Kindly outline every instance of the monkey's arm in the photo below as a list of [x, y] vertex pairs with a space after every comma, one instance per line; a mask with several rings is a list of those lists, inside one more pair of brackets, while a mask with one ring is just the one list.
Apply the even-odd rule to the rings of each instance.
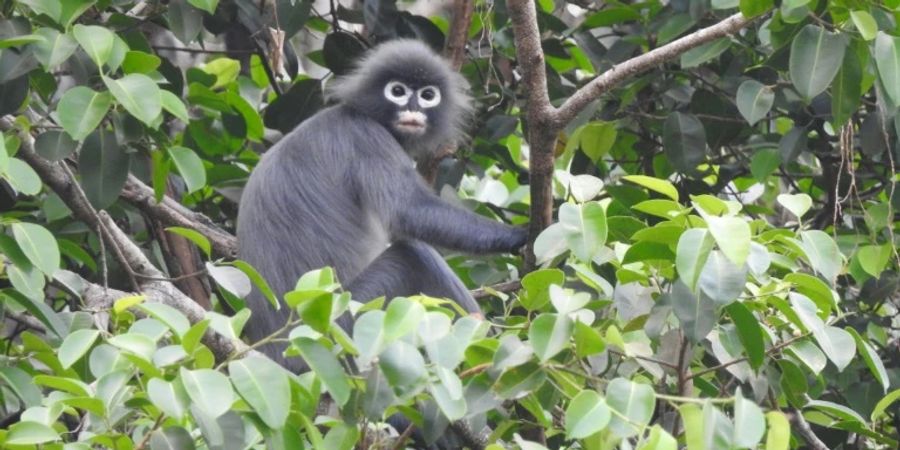
[[475, 253], [515, 251], [525, 244], [528, 232], [523, 228], [513, 227], [453, 206], [441, 200], [425, 183], [411, 166], [391, 167], [384, 160], [370, 161], [368, 167], [359, 167], [357, 176], [361, 184], [359, 188], [364, 200], [371, 211], [376, 212], [394, 235], [400, 237], [417, 239], [439, 247]]

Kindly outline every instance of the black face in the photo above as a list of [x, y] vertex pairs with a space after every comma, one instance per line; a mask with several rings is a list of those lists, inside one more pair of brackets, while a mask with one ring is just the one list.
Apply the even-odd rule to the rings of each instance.
[[411, 143], [428, 140], [436, 131], [447, 127], [447, 107], [444, 87], [447, 83], [440, 77], [427, 73], [422, 70], [414, 70], [410, 73], [404, 73], [399, 70], [392, 70], [374, 77], [367, 86], [365, 99], [356, 99], [366, 113], [380, 122], [402, 143]]
[[434, 126], [431, 115], [431, 110], [439, 106], [441, 102], [441, 89], [436, 85], [400, 81], [402, 80], [390, 80], [384, 85], [383, 94], [385, 100], [390, 103], [387, 109], [396, 108], [395, 116], [389, 125], [393, 131], [407, 137], [419, 137], [427, 133], [430, 126]]

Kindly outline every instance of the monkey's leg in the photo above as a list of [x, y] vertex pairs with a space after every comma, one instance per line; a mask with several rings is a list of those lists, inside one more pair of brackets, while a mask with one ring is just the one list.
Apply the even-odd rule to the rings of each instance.
[[[481, 313], [480, 308], [465, 286], [434, 248], [420, 241], [404, 240], [393, 244], [373, 261], [345, 287], [353, 294], [354, 301], [367, 302], [382, 295], [389, 299], [399, 296], [423, 294], [435, 297], [448, 298], [456, 302], [466, 311], [472, 313]], [[350, 319], [342, 316], [338, 322], [346, 329]]]

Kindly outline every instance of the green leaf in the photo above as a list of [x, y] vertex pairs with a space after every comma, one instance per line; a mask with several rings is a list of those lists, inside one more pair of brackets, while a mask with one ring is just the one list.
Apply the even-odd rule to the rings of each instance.
[[190, 118], [186, 106], [180, 98], [168, 90], [162, 89], [160, 90], [161, 98], [161, 105], [164, 110], [167, 111], [177, 118], [186, 123], [190, 121]]
[[652, 427], [648, 436], [637, 450], [678, 450], [678, 441], [666, 431], [658, 424]]
[[316, 341], [308, 338], [298, 338], [292, 340], [292, 344], [297, 348], [303, 358], [309, 365], [325, 386], [328, 391], [339, 406], [345, 405], [350, 398], [351, 388], [348, 378], [335, 356], [323, 346]]
[[243, 359], [229, 363], [228, 367], [232, 382], [240, 395], [249, 403], [267, 426], [273, 429], [279, 429], [283, 427], [290, 411], [291, 399], [291, 391], [287, 372], [282, 368], [267, 358], [256, 356], [250, 356]]
[[39, 176], [30, 165], [17, 158], [10, 158], [8, 161], [8, 168], [5, 177], [16, 192], [26, 195], [36, 195], [41, 192], [42, 182]]
[[608, 232], [608, 227], [603, 206], [597, 202], [590, 202], [579, 205], [564, 203], [559, 210], [559, 222], [564, 231], [569, 249], [582, 261], [589, 262], [597, 255], [605, 244]]
[[619, 414], [613, 414], [610, 424], [610, 429], [615, 436], [623, 438], [633, 436], [641, 432], [648, 423], [652, 416], [655, 408], [655, 392], [651, 386], [637, 383], [623, 378], [615, 378], [607, 385], [606, 396], [607, 405]]
[[99, 335], [99, 331], [91, 329], [81, 329], [73, 332], [68, 335], [60, 346], [58, 354], [59, 356], [59, 361], [63, 368], [69, 368], [83, 356], [92, 346]]
[[155, 341], [147, 335], [134, 332], [130, 332], [111, 337], [106, 341], [111, 345], [130, 353], [146, 361], [151, 362], [153, 355], [156, 350], [157, 346]]
[[731, 39], [726, 37], [718, 39], [689, 50], [681, 55], [680, 61], [682, 68], [686, 69], [696, 67], [716, 58], [731, 46]]
[[35, 407], [41, 405], [43, 398], [42, 392], [34, 383], [31, 375], [23, 370], [13, 366], [0, 367], [0, 381], [4, 387], [10, 390], [22, 403], [25, 407]]
[[78, 46], [77, 42], [69, 34], [60, 32], [51, 28], [39, 28], [35, 33], [44, 39], [35, 42], [31, 46], [34, 50], [34, 55], [38, 60], [48, 71], [55, 68], [67, 60], [74, 52]]
[[61, 8], [58, 22], [66, 28], [70, 25], [89, 8], [96, 3], [96, 0], [65, 0], [61, 2]]
[[61, 2], [58, 0], [20, 0], [19, 3], [26, 4], [37, 14], [42, 14], [46, 15], [55, 21], [59, 20], [62, 10]]
[[523, 292], [519, 295], [519, 301], [524, 307], [530, 311], [538, 310], [549, 302], [549, 287], [554, 284], [561, 285], [565, 282], [565, 275], [560, 269], [541, 269], [526, 274], [522, 279]]
[[37, 153], [44, 158], [54, 162], [60, 161], [72, 154], [77, 146], [77, 143], [70, 137], [68, 133], [56, 130], [48, 130], [37, 136], [34, 143], [34, 147]]
[[554, 307], [559, 314], [567, 315], [582, 308], [591, 300], [591, 296], [585, 292], [574, 292], [568, 291], [555, 284], [549, 287], [551, 301]]
[[206, 186], [206, 171], [201, 158], [192, 150], [188, 148], [177, 146], [168, 148], [168, 153], [174, 162], [177, 169], [187, 185], [188, 193], [192, 193]]
[[[7, 269], [9, 279], [15, 291], [14, 292], [21, 293], [23, 297], [27, 297], [35, 306], [42, 305], [46, 307], [41, 300], [44, 298], [45, 276], [37, 269], [29, 264], [27, 267], [15, 266], [9, 266]], [[66, 335], [63, 333], [58, 336]]]
[[773, 7], [773, 0], [740, 0], [739, 6], [742, 13], [745, 17], [750, 18], [761, 15]]
[[182, 385], [179, 381], [168, 382], [158, 378], [152, 378], [147, 385], [147, 394], [151, 402], [165, 414], [179, 421], [182, 419], [187, 412], [190, 405], [190, 400], [187, 393]]
[[801, 246], [807, 257], [811, 266], [829, 282], [833, 285], [837, 276], [841, 273], [843, 266], [843, 257], [837, 245], [830, 235], [820, 230], [808, 230], [801, 233]]
[[800, 193], [798, 194], [779, 194], [777, 197], [777, 201], [795, 216], [799, 219], [808, 212], [812, 205], [812, 198], [808, 195], [804, 193]]
[[125, 55], [122, 65], [122, 69], [126, 74], [131, 73], [140, 73], [147, 74], [156, 70], [159, 66], [161, 62], [160, 58], [155, 55], [139, 51], [128, 51]]
[[808, 101], [822, 92], [830, 85], [841, 65], [847, 45], [847, 41], [843, 35], [829, 32], [820, 26], [812, 25], [806, 25], [794, 38], [792, 43], [789, 64], [790, 77], [797, 91]]
[[60, 262], [60, 252], [55, 237], [47, 229], [40, 225], [36, 224], [20, 222], [12, 224], [11, 228], [15, 239], [21, 250], [31, 262], [36, 267], [48, 276], [52, 276], [59, 268]]
[[565, 427], [567, 436], [571, 439], [582, 439], [601, 431], [607, 426], [611, 418], [611, 413], [604, 400], [596, 391], [590, 390], [583, 390], [576, 395], [571, 401], [565, 412]]
[[219, 0], [187, 0], [190, 4], [194, 6], [211, 14], [214, 14]]
[[851, 334], [844, 330], [836, 327], [826, 325], [816, 313], [816, 305], [808, 298], [800, 294], [790, 293], [791, 305], [803, 324], [813, 335], [820, 347], [826, 355], [835, 365], [840, 372], [849, 365], [855, 355], [855, 343]]
[[93, 61], [99, 69], [107, 62], [112, 54], [115, 35], [107, 28], [100, 26], [88, 26], [76, 24], [73, 29], [73, 33], [76, 40]]
[[790, 441], [790, 425], [786, 416], [781, 411], [771, 411], [765, 414], [768, 424], [768, 430], [766, 442], [766, 450], [785, 450], [789, 449]]
[[131, 155], [118, 145], [114, 132], [103, 129], [90, 134], [84, 143], [79, 158], [80, 183], [86, 195], [94, 207], [98, 209], [105, 209], [111, 205], [117, 200], [129, 173], [131, 162]]
[[664, 151], [671, 166], [681, 173], [691, 174], [697, 172], [697, 167], [706, 159], [706, 132], [701, 121], [693, 115], [674, 111], [666, 120], [663, 131], [663, 141]]
[[[52, 333], [61, 338], [65, 336], [68, 328], [57, 313], [44, 302], [42, 292], [37, 292], [42, 295], [34, 296], [28, 296], [18, 290], [21, 290], [13, 278], [14, 269], [18, 270], [18, 266], [9, 266], [10, 278], [16, 290], [10, 289], [6, 289], [2, 291], [4, 301], [12, 301], [27, 309], [30, 314], [36, 318], [48, 328]], [[37, 273], [37, 277], [42, 283], [44, 279], [37, 271], [32, 269], [32, 273]]]
[[883, 362], [876, 351], [869, 343], [864, 340], [854, 328], [848, 326], [844, 329], [852, 336], [856, 343], [857, 351], [862, 355], [865, 362], [871, 372], [877, 381], [882, 385], [884, 393], [887, 393], [890, 383], [887, 371]]
[[748, 271], [747, 266], [736, 266], [725, 257], [721, 251], [712, 251], [699, 279], [699, 288], [718, 305], [725, 305], [729, 304], [738, 298], [744, 290]]
[[[846, 123], [858, 108], [862, 97], [863, 65], [855, 51], [846, 51], [843, 61], [832, 85], [831, 92], [832, 101], [831, 106], [833, 124], [835, 129]], [[865, 54], [868, 55], [868, 49]]]
[[181, 381], [194, 406], [196, 406], [211, 417], [216, 418], [226, 413], [231, 407], [234, 402], [235, 398], [231, 383], [227, 377], [221, 373], [210, 369], [189, 370], [182, 367], [179, 372]]
[[368, 366], [371, 362], [384, 348], [384, 341], [385, 327], [383, 326], [385, 313], [381, 310], [373, 310], [363, 314], [353, 323], [353, 340], [360, 354], [356, 363], [363, 367]]
[[224, 265], [216, 265], [208, 261], [205, 266], [210, 275], [216, 282], [219, 286], [234, 295], [242, 298], [247, 296], [251, 292], [252, 286], [249, 279], [242, 271], [233, 267]]
[[900, 400], [900, 389], [896, 389], [883, 397], [883, 398], [879, 400], [873, 409], [871, 416], [872, 421], [874, 421], [882, 417], [882, 416], [886, 416], [885, 412], [889, 406], [898, 400]]
[[80, 396], [90, 396], [92, 389], [86, 384], [76, 379], [59, 376], [41, 375], [37, 375], [33, 377], [33, 382], [38, 385], [45, 386], [57, 390]]
[[751, 230], [748, 222], [738, 217], [723, 217], [707, 216], [705, 218], [710, 231], [718, 246], [728, 259], [734, 264], [739, 267], [743, 266], [750, 252], [751, 236]]
[[425, 387], [428, 376], [424, 359], [416, 347], [402, 340], [398, 340], [389, 345], [379, 356], [378, 365], [395, 394], [403, 398], [407, 398], [415, 394]]
[[415, 331], [425, 315], [425, 308], [420, 304], [403, 297], [392, 300], [388, 306], [384, 319], [384, 342], [389, 343]]
[[587, 124], [582, 127], [578, 135], [578, 140], [582, 150], [592, 161], [596, 162], [609, 152], [616, 140], [617, 134], [616, 124], [613, 122], [594, 121]]
[[530, 362], [525, 364], [519, 365], [503, 372], [492, 388], [501, 399], [507, 399], [518, 398], [542, 386], [546, 380], [546, 374], [535, 362]]
[[209, 257], [211, 256], [211, 245], [208, 239], [202, 234], [192, 229], [180, 227], [167, 227], [165, 230], [174, 234], [184, 237], [192, 242], [196, 245]]
[[184, 336], [189, 330], [191, 326], [186, 316], [180, 311], [168, 305], [157, 302], [144, 302], [137, 305], [137, 308], [163, 323], [176, 334], [179, 338]]
[[779, 167], [781, 160], [778, 149], [772, 148], [764, 148], [753, 154], [750, 166], [751, 173], [756, 180], [764, 183], [768, 177], [773, 174], [775, 170]]
[[580, 321], [575, 321], [574, 338], [576, 350], [576, 355], [580, 358], [603, 352], [606, 348], [606, 344], [601, 335], [600, 332]]
[[621, 177], [623, 180], [631, 182], [653, 191], [661, 194], [677, 202], [679, 199], [679, 194], [676, 187], [673, 184], [666, 180], [642, 175], [629, 175]]
[[738, 89], [736, 98], [738, 110], [750, 125], [754, 125], [768, 114], [774, 102], [775, 95], [771, 88], [755, 80], [750, 79], [743, 82]]
[[862, 269], [867, 273], [875, 277], [879, 277], [889, 262], [893, 253], [893, 249], [889, 242], [882, 245], [870, 245], [862, 247], [858, 250], [857, 258]]
[[215, 76], [216, 80], [211, 89], [215, 89], [223, 87], [236, 80], [238, 75], [240, 72], [240, 62], [234, 59], [224, 58], [218, 58], [205, 64], [203, 67], [203, 71]]
[[242, 271], [251, 281], [256, 287], [277, 310], [280, 306], [280, 303], [269, 285], [257, 270], [249, 264], [241, 260], [236, 260], [231, 262], [232, 265]]
[[52, 428], [41, 423], [29, 421], [21, 421], [10, 426], [8, 433], [5, 437], [4, 443], [8, 445], [36, 445], [59, 440], [60, 438], [56, 431]]
[[810, 408], [814, 408], [832, 416], [842, 421], [855, 422], [861, 425], [865, 426], [866, 423], [864, 418], [855, 411], [846, 406], [827, 401], [817, 400], [810, 400], [804, 407], [804, 409]]
[[765, 354], [765, 347], [763, 339], [763, 332], [758, 320], [746, 306], [740, 302], [732, 302], [726, 309], [735, 324], [741, 343], [747, 353], [748, 360], [751, 366], [754, 370], [758, 369], [763, 365]]
[[764, 435], [766, 428], [766, 422], [762, 410], [753, 401], [744, 399], [739, 389], [736, 394], [734, 406], [734, 435], [732, 441], [734, 447], [743, 448], [755, 448]]
[[869, 41], [875, 39], [878, 31], [878, 26], [874, 18], [868, 11], [860, 10], [850, 11], [851, 18], [855, 26], [860, 33], [864, 40]]
[[532, 322], [529, 328], [529, 338], [534, 350], [535, 354], [541, 362], [545, 362], [567, 347], [575, 326], [566, 314], [541, 314]]
[[111, 106], [112, 98], [108, 92], [98, 93], [89, 88], [82, 86], [75, 86], [64, 93], [57, 106], [57, 113], [60, 124], [66, 132], [78, 141], [83, 141], [99, 124]]
[[160, 90], [156, 83], [146, 75], [133, 73], [118, 79], [103, 77], [104, 82], [117, 101], [132, 115], [147, 125], [155, 128], [153, 124], [162, 111], [162, 102]]
[[669, 295], [674, 313], [678, 319], [687, 338], [695, 343], [702, 341], [709, 333], [715, 325], [717, 318], [715, 302], [699, 289], [695, 294], [682, 282], [679, 281], [673, 284], [672, 290]]
[[712, 236], [706, 229], [698, 228], [686, 230], [679, 238], [676, 253], [676, 268], [683, 282], [689, 287], [691, 291], [695, 291], [700, 276], [715, 242]]

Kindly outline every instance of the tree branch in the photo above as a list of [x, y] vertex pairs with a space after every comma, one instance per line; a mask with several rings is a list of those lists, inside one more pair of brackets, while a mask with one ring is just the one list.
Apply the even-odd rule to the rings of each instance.
[[555, 146], [557, 136], [562, 126], [555, 122], [555, 110], [550, 103], [547, 88], [545, 63], [537, 20], [535, 2], [531, 0], [511, 0], [506, 3], [514, 34], [518, 68], [522, 74], [526, 98], [525, 110], [527, 130], [526, 139], [530, 147], [529, 178], [531, 201], [529, 231], [529, 242], [524, 254], [526, 272], [532, 270], [535, 265], [533, 245], [537, 237], [552, 221], [553, 206], [552, 187], [554, 156], [553, 150]]
[[453, 7], [453, 17], [448, 32], [447, 39], [445, 44], [444, 55], [450, 62], [452, 68], [458, 71], [462, 65], [465, 55], [465, 50], [471, 18], [474, 10], [474, 0], [455, 0]]
[[555, 113], [555, 120], [563, 126], [572, 120], [583, 108], [613, 87], [635, 75], [653, 68], [677, 57], [689, 50], [717, 39], [733, 34], [751, 23], [753, 19], [745, 18], [741, 13], [737, 13], [711, 26], [704, 28], [643, 54], [618, 64], [595, 78], [578, 90], [563, 103]]
[[189, 228], [201, 233], [209, 239], [215, 254], [228, 258], [235, 258], [237, 254], [237, 241], [234, 236], [218, 227], [214, 222], [204, 215], [188, 209], [168, 196], [164, 196], [161, 202], [156, 202], [154, 190], [130, 174], [120, 195], [124, 199], [160, 222], [168, 225]]
[[[45, 159], [35, 152], [33, 137], [28, 133], [17, 130], [13, 119], [4, 115], [0, 120], [0, 131], [18, 131], [21, 143], [17, 156], [22, 159], [36, 171], [46, 185], [56, 192], [77, 218], [89, 225], [92, 230], [104, 229], [102, 239], [106, 239], [121, 252], [122, 262], [134, 273], [151, 277], [139, 283], [141, 293], [145, 295], [149, 301], [164, 303], [181, 311], [192, 324], [205, 319], [205, 310], [179, 290], [170, 282], [157, 280], [153, 278], [163, 278], [164, 274], [152, 264], [142, 251], [115, 223], [109, 215], [102, 211], [96, 212], [83, 195], [79, 195], [78, 188], [61, 166]], [[110, 308], [115, 300], [131, 294], [110, 289], [87, 281], [82, 297], [91, 308]], [[223, 359], [234, 352], [244, 349], [246, 345], [240, 341], [233, 341], [210, 330], [205, 335], [204, 342], [211, 349], [218, 359]]]
[[790, 420], [795, 426], [798, 433], [806, 440], [809, 447], [814, 450], [829, 450], [829, 447], [825, 444], [816, 436], [811, 427], [798, 409], [792, 409], [790, 415], [789, 413]]

